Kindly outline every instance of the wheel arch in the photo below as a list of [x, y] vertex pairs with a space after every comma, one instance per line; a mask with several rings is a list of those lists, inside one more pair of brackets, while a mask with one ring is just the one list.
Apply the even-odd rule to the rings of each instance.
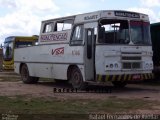
[[85, 77], [84, 74], [85, 76], [84, 71], [84, 67], [85, 66], [81, 65], [72, 64], [68, 66], [67, 73], [67, 79], [68, 81], [70, 77], [72, 72], [70, 71], [75, 67], [76, 67], [80, 70], [83, 77], [83, 81], [85, 81]]
[[25, 65], [28, 67], [26, 63], [20, 63], [19, 72], [20, 74], [21, 72], [22, 66]]
[[28, 65], [25, 63], [21, 63], [19, 69], [21, 76], [21, 80], [22, 78], [23, 83], [29, 84], [33, 84], [38, 82], [39, 78], [38, 77], [30, 76]]
[[72, 71], [74, 67], [79, 67], [77, 65], [73, 64], [72, 64], [68, 66], [67, 73], [67, 79], [68, 81], [70, 77], [72, 72], [70, 71]]

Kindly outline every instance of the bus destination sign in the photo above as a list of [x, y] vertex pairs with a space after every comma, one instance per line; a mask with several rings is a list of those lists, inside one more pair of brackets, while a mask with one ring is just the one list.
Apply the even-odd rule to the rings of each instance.
[[140, 18], [140, 15], [137, 13], [126, 12], [120, 11], [115, 11], [115, 16], [124, 17], [136, 18]]

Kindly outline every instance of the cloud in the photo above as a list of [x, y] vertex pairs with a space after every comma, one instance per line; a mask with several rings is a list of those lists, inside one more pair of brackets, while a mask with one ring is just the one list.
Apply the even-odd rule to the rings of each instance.
[[[63, 0], [56, 2], [56, 0], [32, 0], [34, 1], [26, 0], [0, 0], [0, 8], [2, 15], [1, 13], [0, 20], [1, 25], [0, 30], [1, 31], [0, 38], [0, 42], [1, 44], [4, 40], [4, 38], [12, 35], [16, 36], [20, 35], [24, 35], [26, 36], [28, 35], [39, 34], [41, 23], [42, 20], [52, 19], [54, 18], [61, 17], [61, 15], [70, 15], [74, 14], [73, 11], [75, 12], [76, 11], [85, 10], [88, 8], [90, 8], [90, 1], [82, 0], [70, 0], [69, 2], [65, 0]], [[62, 6], [61, 9], [60, 8], [59, 6]], [[63, 12], [61, 11], [60, 10], [63, 9]], [[58, 3], [59, 5], [58, 7], [57, 5]], [[3, 12], [2, 10], [3, 8]]]
[[2, 18], [0, 18], [1, 28], [0, 26], [1, 35], [0, 37], [3, 42], [4, 40], [4, 38], [12, 35], [17, 36], [15, 35], [19, 36], [23, 35], [26, 36], [36, 34], [40, 32], [38, 32], [40, 28], [40, 18], [30, 14], [25, 14], [17, 12], [18, 13], [9, 14]]
[[[160, 11], [158, 14], [158, 15], [160, 19]], [[160, 21], [160, 20], [159, 19], [159, 21]]]
[[9, 8], [16, 10], [21, 10], [26, 11], [24, 10], [28, 11], [27, 10], [34, 12], [37, 11], [41, 11], [39, 12], [50, 10], [50, 12], [52, 12], [60, 9], [59, 8], [59, 7], [55, 5], [56, 4], [52, 1], [54, 0], [33, 0], [32, 2], [29, 0], [0, 0], [0, 7]]
[[142, 8], [132, 8], [139, 11], [140, 12], [144, 12], [144, 13], [149, 15], [151, 23], [152, 22], [159, 22], [160, 21], [159, 17], [160, 19], [160, 13], [159, 15], [160, 11], [159, 13], [158, 9], [156, 10], [157, 7], [160, 7], [160, 0], [140, 0], [140, 1]]
[[2, 7], [7, 8], [5, 7], [10, 8], [15, 8], [16, 6], [16, 4], [14, 0], [0, 0], [0, 7]]
[[0, 38], [0, 42], [1, 44], [4, 40], [4, 38], [12, 35], [17, 36], [15, 35], [19, 36], [21, 35], [26, 36], [30, 35], [39, 34], [41, 22], [43, 20], [61, 16], [56, 13], [60, 8], [57, 6], [55, 4], [53, 0], [35, 0], [31, 2], [30, 0], [1, 0], [0, 3], [0, 8], [3, 5], [4, 8], [9, 11], [6, 15], [0, 17], [0, 21], [1, 25], [0, 30], [1, 31]]
[[69, 11], [74, 12], [81, 11], [85, 11], [89, 8], [94, 6], [91, 6], [93, 1], [89, 0], [71, 0], [69, 1], [65, 0], [61, 0], [61, 2], [60, 2], [57, 0], [60, 5], [64, 11], [64, 8], [67, 10], [63, 12], [71, 12]]
[[143, 5], [147, 7], [160, 7], [160, 0], [140, 0], [142, 4]]
[[29, 0], [15, 0], [15, 1], [17, 8], [26, 12], [31, 11], [34, 13], [46, 12], [49, 13], [54, 12], [60, 9], [59, 8], [59, 7], [54, 4], [53, 0], [33, 0], [32, 2]]
[[159, 18], [153, 10], [148, 8], [142, 8], [132, 7], [134, 8], [130, 8], [126, 10], [137, 12], [143, 13], [149, 15], [149, 16], [151, 23], [155, 22], [159, 22]]

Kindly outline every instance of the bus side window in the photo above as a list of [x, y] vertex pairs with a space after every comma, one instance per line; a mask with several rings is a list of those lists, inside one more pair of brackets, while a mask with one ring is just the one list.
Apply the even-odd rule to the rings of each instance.
[[61, 21], [57, 21], [55, 25], [54, 31], [58, 31], [71, 30], [73, 22], [73, 20], [65, 20]]
[[46, 23], [44, 26], [43, 33], [46, 33], [53, 32], [53, 23], [51, 21], [50, 23]]
[[81, 45], [83, 42], [83, 25], [77, 25], [76, 27], [75, 25], [73, 32], [71, 40], [71, 45]]

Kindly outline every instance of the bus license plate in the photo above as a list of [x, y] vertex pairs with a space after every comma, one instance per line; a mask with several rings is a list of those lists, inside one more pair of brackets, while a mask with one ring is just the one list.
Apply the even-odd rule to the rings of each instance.
[[135, 80], [140, 80], [141, 78], [141, 76], [139, 75], [133, 75], [132, 79]]

